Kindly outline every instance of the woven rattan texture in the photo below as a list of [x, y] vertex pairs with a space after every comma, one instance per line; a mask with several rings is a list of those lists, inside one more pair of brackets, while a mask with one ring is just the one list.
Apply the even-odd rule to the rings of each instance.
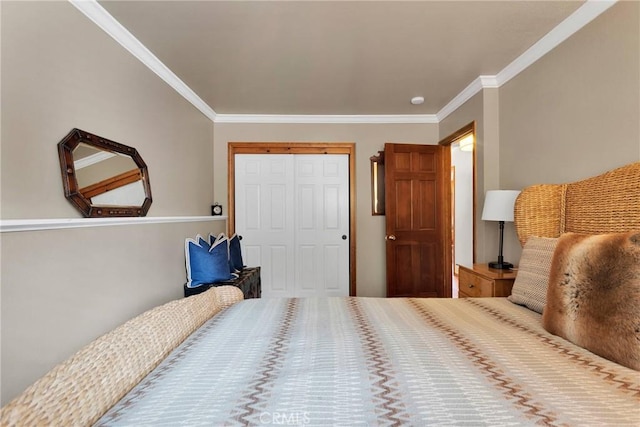
[[521, 192], [516, 201], [514, 216], [516, 230], [521, 244], [524, 245], [529, 236], [558, 237], [565, 232], [572, 232], [588, 234], [597, 234], [640, 230], [640, 162], [636, 162], [595, 177], [568, 184], [546, 184], [527, 187]]
[[192, 297], [176, 300], [150, 310], [136, 317], [94, 341], [57, 366], [1, 409], [0, 426], [82, 426], [92, 424], [138, 383], [174, 349], [206, 321], [225, 307], [243, 299], [241, 291], [234, 286], [222, 286]]

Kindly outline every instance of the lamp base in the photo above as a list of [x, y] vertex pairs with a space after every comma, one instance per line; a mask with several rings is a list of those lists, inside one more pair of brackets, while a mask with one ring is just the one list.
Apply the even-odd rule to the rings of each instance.
[[504, 269], [508, 270], [513, 268], [513, 264], [512, 264], [508, 262], [489, 262], [487, 267], [494, 269]]

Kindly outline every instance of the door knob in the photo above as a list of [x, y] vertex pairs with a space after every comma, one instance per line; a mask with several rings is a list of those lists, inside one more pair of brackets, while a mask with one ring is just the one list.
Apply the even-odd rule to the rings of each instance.
[[342, 235], [342, 240], [346, 240], [347, 238], [347, 236], [346, 235]]
[[390, 236], [385, 236], [385, 240], [390, 240], [394, 241], [396, 240], [396, 236], [394, 235], [388, 235]]

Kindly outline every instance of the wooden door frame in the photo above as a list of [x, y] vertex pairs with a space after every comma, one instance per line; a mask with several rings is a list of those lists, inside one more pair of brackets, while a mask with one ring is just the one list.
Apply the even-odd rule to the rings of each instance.
[[228, 149], [228, 233], [232, 236], [235, 232], [235, 154], [326, 154], [330, 155], [343, 154], [348, 155], [349, 161], [349, 296], [356, 296], [356, 206], [355, 157], [355, 143], [345, 142], [285, 142], [228, 142]]
[[[477, 198], [476, 193], [476, 168], [477, 146], [476, 121], [472, 121], [466, 125], [439, 141], [439, 145], [450, 147], [454, 143], [461, 139], [463, 137], [469, 134], [473, 134], [474, 140], [472, 163], [472, 191], [473, 195], [472, 206], [473, 207], [472, 212], [473, 219], [472, 220], [473, 233], [472, 240], [472, 262], [476, 263], [476, 213], [476, 202]], [[451, 215], [455, 214], [451, 207], [449, 208], [450, 214]], [[451, 162], [449, 159], [449, 169], [451, 166]], [[453, 241], [453, 242], [455, 246], [455, 241]]]

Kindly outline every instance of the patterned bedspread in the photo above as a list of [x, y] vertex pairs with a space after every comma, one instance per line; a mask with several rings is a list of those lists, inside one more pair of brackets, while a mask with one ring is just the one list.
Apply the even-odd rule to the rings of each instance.
[[295, 425], [376, 426], [473, 426], [570, 425], [575, 426], [640, 425], [640, 374], [599, 357], [543, 330], [539, 314], [500, 298], [466, 299], [389, 299], [360, 297], [354, 298], [260, 299], [242, 301], [209, 320], [124, 398], [98, 421], [98, 425], [154, 426]]

